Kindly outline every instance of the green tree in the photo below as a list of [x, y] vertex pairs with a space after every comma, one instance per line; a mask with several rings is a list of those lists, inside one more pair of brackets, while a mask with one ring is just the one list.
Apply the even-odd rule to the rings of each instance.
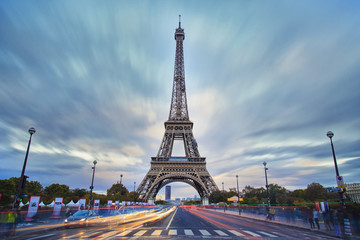
[[16, 194], [17, 184], [18, 183], [20, 178], [17, 178], [13, 177], [9, 179], [1, 179], [0, 182], [0, 192], [2, 195], [0, 202], [2, 206], [10, 205], [14, 200], [14, 198], [10, 198], [12, 194]]
[[135, 201], [138, 201], [139, 195], [136, 191], [131, 191], [127, 196], [127, 201], [129, 201], [133, 202], [135, 198]]
[[222, 191], [214, 191], [210, 194], [209, 198], [209, 202], [212, 203], [218, 203], [223, 201], [223, 195]]
[[119, 194], [121, 188], [121, 196], [120, 201], [133, 201], [133, 197], [132, 200], [131, 200], [129, 196], [129, 192], [124, 185], [119, 183], [115, 183], [108, 189], [107, 190], [107, 196], [109, 199], [110, 200], [116, 201], [119, 200]]
[[292, 199], [293, 204], [298, 204], [307, 202], [305, 200], [305, 190], [303, 189], [297, 189], [293, 191], [288, 194], [288, 197]]
[[41, 182], [35, 181], [29, 181], [28, 183], [27, 181], [25, 188], [23, 192], [29, 196], [22, 201], [27, 202], [28, 202], [31, 196], [40, 196], [42, 195], [42, 191], [43, 187], [40, 183]]
[[320, 201], [326, 201], [327, 199], [327, 191], [321, 184], [313, 182], [314, 183], [309, 184], [306, 189], [305, 192], [305, 198], [306, 200], [311, 202]]
[[168, 201], [162, 200], [156, 200], [155, 203], [157, 205], [169, 205], [170, 203]]
[[244, 201], [243, 203], [248, 204], [260, 204], [264, 202], [267, 202], [266, 190], [263, 187], [257, 188], [252, 187], [248, 185], [242, 190], [242, 193]]
[[56, 197], [66, 197], [69, 195], [70, 191], [69, 186], [62, 184], [52, 184], [46, 187], [45, 186], [43, 193], [44, 193], [43, 198], [43, 202], [46, 204], [48, 204], [52, 202], [55, 198]]
[[201, 200], [191, 200], [184, 202], [183, 205], [201, 205], [202, 204]]
[[269, 185], [269, 189], [270, 203], [273, 204], [277, 204], [281, 203], [283, 204], [287, 203], [287, 192], [286, 188], [282, 187], [277, 184], [271, 184]]

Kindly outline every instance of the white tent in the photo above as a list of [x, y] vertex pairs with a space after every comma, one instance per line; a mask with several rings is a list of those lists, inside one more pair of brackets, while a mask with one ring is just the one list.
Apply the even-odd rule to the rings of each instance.
[[41, 201], [39, 205], [41, 207], [45, 207], [46, 205]]
[[28, 201], [25, 205], [23, 202], [20, 202], [20, 207], [22, 207], [29, 204]]
[[74, 207], [78, 206], [78, 202], [76, 203], [72, 202], [74, 201], [72, 200], [67, 204], [65, 205], [68, 207]]
[[54, 201], [51, 202], [51, 203], [47, 205], [49, 207], [53, 207], [54, 205]]

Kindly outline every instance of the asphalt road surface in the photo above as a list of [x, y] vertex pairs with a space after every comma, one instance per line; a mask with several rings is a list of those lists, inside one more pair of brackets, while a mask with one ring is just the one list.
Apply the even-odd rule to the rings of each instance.
[[148, 224], [138, 224], [134, 223], [122, 225], [67, 229], [58, 229], [35, 233], [22, 238], [18, 237], [15, 239], [25, 239], [29, 240], [46, 239], [143, 239], [275, 239], [279, 240], [286, 239], [339, 239], [334, 237], [326, 235], [320, 232], [281, 225], [237, 216], [225, 215], [221, 212], [210, 211], [195, 207], [187, 207], [183, 206], [178, 208], [171, 214], [160, 221]]

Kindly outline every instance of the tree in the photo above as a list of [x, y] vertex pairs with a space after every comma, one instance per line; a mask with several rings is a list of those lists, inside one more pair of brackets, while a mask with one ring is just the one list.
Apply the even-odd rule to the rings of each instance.
[[212, 203], [218, 203], [223, 201], [223, 195], [222, 191], [214, 191], [210, 194], [209, 198], [209, 202]]
[[169, 205], [170, 203], [168, 201], [162, 200], [156, 200], [155, 203], [157, 205]]
[[119, 200], [119, 193], [121, 188], [121, 196], [120, 201], [124, 201], [127, 200], [132, 201], [134, 200], [132, 199], [129, 200], [129, 192], [124, 185], [119, 183], [115, 183], [108, 189], [107, 190], [107, 197], [112, 200], [114, 201]]
[[35, 181], [31, 181], [27, 182], [23, 193], [27, 194], [29, 196], [23, 200], [29, 201], [30, 197], [33, 196], [37, 195], [38, 196], [42, 194], [42, 192], [43, 186], [39, 183], [41, 182]]
[[16, 194], [17, 183], [18, 183], [20, 178], [17, 178], [13, 177], [9, 179], [1, 179], [0, 182], [0, 192], [2, 195], [1, 199], [0, 201], [1, 205], [10, 205], [14, 200], [11, 196], [12, 194]]
[[202, 204], [201, 200], [191, 200], [184, 202], [183, 205], [201, 205]]
[[320, 184], [314, 182], [308, 185], [307, 184], [307, 188], [305, 191], [305, 198], [306, 200], [311, 202], [320, 201], [326, 201], [327, 199], [327, 190]]
[[287, 192], [286, 188], [282, 187], [277, 184], [271, 184], [269, 185], [269, 189], [270, 203], [272, 204], [287, 203], [286, 197], [287, 193]]
[[297, 189], [293, 191], [288, 194], [288, 197], [292, 199], [293, 204], [298, 204], [307, 202], [305, 200], [305, 190], [303, 189]]
[[51, 203], [55, 198], [56, 197], [65, 197], [69, 195], [70, 191], [69, 186], [62, 184], [52, 184], [46, 187], [45, 188], [43, 194], [44, 192], [43, 201], [46, 205], [47, 204]]
[[242, 190], [242, 192], [245, 205], [246, 204], [260, 204], [264, 202], [267, 202], [266, 197], [266, 190], [262, 187], [258, 188], [254, 188], [248, 185]]

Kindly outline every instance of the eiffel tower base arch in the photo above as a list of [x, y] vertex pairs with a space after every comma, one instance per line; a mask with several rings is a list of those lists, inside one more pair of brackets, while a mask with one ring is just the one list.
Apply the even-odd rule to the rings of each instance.
[[144, 202], [153, 202], [157, 195], [160, 190], [165, 186], [173, 182], [183, 182], [188, 184], [194, 188], [198, 193], [202, 201], [202, 205], [209, 205], [209, 197], [212, 192], [218, 189], [215, 183], [206, 168], [206, 162], [192, 162], [184, 161], [186, 162], [176, 161], [152, 161], [150, 169], [140, 184], [137, 190], [139, 194], [139, 199]]

